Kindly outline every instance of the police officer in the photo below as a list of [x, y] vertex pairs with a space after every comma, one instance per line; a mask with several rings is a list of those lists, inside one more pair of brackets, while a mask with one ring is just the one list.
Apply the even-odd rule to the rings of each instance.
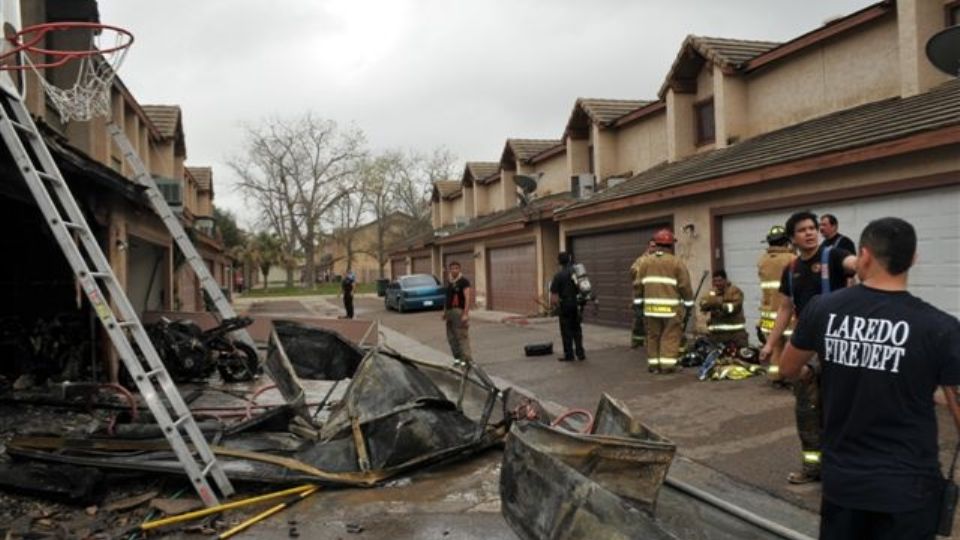
[[573, 361], [575, 352], [577, 360], [582, 361], [586, 359], [582, 338], [580, 295], [577, 284], [574, 278], [571, 255], [565, 251], [558, 254], [558, 262], [561, 268], [554, 276], [550, 284], [551, 305], [558, 314], [564, 355], [558, 358], [559, 361]]
[[[645, 337], [643, 307], [643, 297], [635, 288], [633, 304], [634, 308], [634, 318], [631, 339], [631, 348], [637, 348], [644, 345], [645, 341]], [[651, 238], [648, 242], [646, 249], [633, 263], [630, 270], [631, 274], [631, 281], [636, 283], [637, 272], [642, 259], [656, 250], [656, 243]]]
[[[791, 263], [794, 257], [794, 253], [784, 227], [780, 225], [773, 225], [766, 236], [768, 247], [765, 253], [759, 257], [757, 266], [761, 289], [760, 317], [758, 322], [757, 333], [761, 343], [766, 343], [769, 335], [774, 326], [781, 299], [778, 293], [781, 277], [785, 268]], [[792, 332], [796, 318], [792, 318], [783, 333], [783, 337], [772, 345], [768, 370], [768, 378], [775, 383], [779, 383], [783, 380], [779, 372], [780, 356]]]
[[683, 331], [682, 324], [682, 307], [693, 308], [693, 292], [687, 267], [672, 253], [675, 240], [673, 233], [668, 229], [661, 229], [654, 235], [653, 240], [656, 245], [654, 252], [640, 260], [637, 269], [634, 286], [637, 295], [642, 298], [648, 368], [651, 372], [672, 372], [676, 369]]
[[748, 336], [745, 329], [745, 320], [743, 312], [743, 292], [729, 281], [725, 270], [720, 269], [713, 272], [712, 283], [712, 289], [700, 303], [700, 310], [709, 314], [708, 331], [711, 338], [718, 344], [726, 344], [733, 342], [739, 347], [746, 347], [748, 343]]

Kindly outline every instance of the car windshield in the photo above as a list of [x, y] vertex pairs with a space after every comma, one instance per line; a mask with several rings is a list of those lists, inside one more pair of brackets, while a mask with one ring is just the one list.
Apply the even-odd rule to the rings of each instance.
[[407, 277], [401, 279], [403, 289], [404, 288], [433, 287], [439, 285], [433, 276], [425, 275], [415, 275]]

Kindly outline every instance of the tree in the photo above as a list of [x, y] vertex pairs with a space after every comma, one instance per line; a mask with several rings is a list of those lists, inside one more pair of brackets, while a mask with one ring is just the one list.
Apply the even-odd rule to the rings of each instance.
[[329, 220], [332, 230], [330, 237], [343, 248], [347, 272], [351, 271], [356, 251], [355, 238], [366, 213], [369, 201], [369, 193], [361, 175], [351, 191], [338, 199], [328, 214]]
[[236, 218], [234, 214], [228, 210], [223, 210], [215, 206], [213, 210], [213, 217], [216, 228], [219, 232], [224, 245], [227, 250], [240, 246], [244, 243], [243, 233], [236, 223]]
[[402, 158], [394, 160], [394, 170], [390, 182], [394, 200], [394, 209], [414, 218], [406, 228], [406, 235], [414, 236], [431, 230], [430, 195], [433, 183], [439, 180], [448, 180], [456, 176], [456, 157], [445, 147], [437, 147], [428, 154], [414, 153], [401, 154]]
[[287, 285], [292, 286], [296, 257], [302, 253], [305, 258], [305, 278], [311, 286], [316, 280], [315, 254], [323, 216], [350, 191], [350, 182], [364, 153], [365, 137], [358, 128], [340, 129], [336, 123], [308, 113], [294, 120], [274, 119], [266, 120], [260, 126], [246, 128], [246, 143], [244, 156], [231, 161], [230, 165], [240, 178], [239, 188], [259, 210], [261, 223], [274, 232], [281, 246], [282, 261], [287, 269]]
[[275, 235], [267, 231], [261, 231], [253, 237], [249, 251], [249, 257], [252, 263], [259, 268], [263, 276], [263, 289], [268, 288], [269, 272], [272, 266], [277, 263], [283, 262], [283, 250], [279, 238]]

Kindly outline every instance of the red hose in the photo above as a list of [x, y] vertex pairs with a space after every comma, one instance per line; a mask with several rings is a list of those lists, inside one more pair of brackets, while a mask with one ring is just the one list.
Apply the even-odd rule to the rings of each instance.
[[592, 413], [583, 409], [569, 409], [556, 418], [551, 424], [551, 427], [557, 427], [562, 421], [571, 416], [578, 415], [584, 416], [589, 420], [585, 427], [581, 432], [583, 434], [589, 434], [592, 430], [594, 419]]
[[117, 393], [126, 398], [131, 410], [131, 417], [135, 422], [138, 418], [138, 409], [136, 397], [131, 392], [121, 385], [114, 383], [101, 383], [99, 387], [113, 390]]
[[249, 399], [246, 406], [246, 413], [245, 418], [248, 419], [252, 418], [252, 410], [255, 405], [256, 407], [256, 399], [259, 395], [268, 390], [276, 388], [276, 384], [269, 384], [257, 389]]

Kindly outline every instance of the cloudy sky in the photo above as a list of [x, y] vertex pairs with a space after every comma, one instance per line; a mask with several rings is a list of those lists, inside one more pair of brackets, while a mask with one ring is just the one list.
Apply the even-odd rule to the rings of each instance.
[[364, 129], [371, 149], [448, 147], [462, 160], [497, 160], [507, 137], [559, 138], [576, 97], [653, 99], [686, 34], [784, 41], [820, 26], [825, 21], [874, 3], [868, 0], [526, 0], [162, 0], [99, 0], [101, 22], [127, 27], [137, 37], [120, 75], [141, 103], [179, 104], [183, 108], [189, 164], [214, 166], [217, 205], [236, 211], [244, 223], [252, 222], [242, 197], [231, 188], [233, 176], [226, 163], [243, 149], [242, 125], [271, 116], [291, 117], [307, 111]]

